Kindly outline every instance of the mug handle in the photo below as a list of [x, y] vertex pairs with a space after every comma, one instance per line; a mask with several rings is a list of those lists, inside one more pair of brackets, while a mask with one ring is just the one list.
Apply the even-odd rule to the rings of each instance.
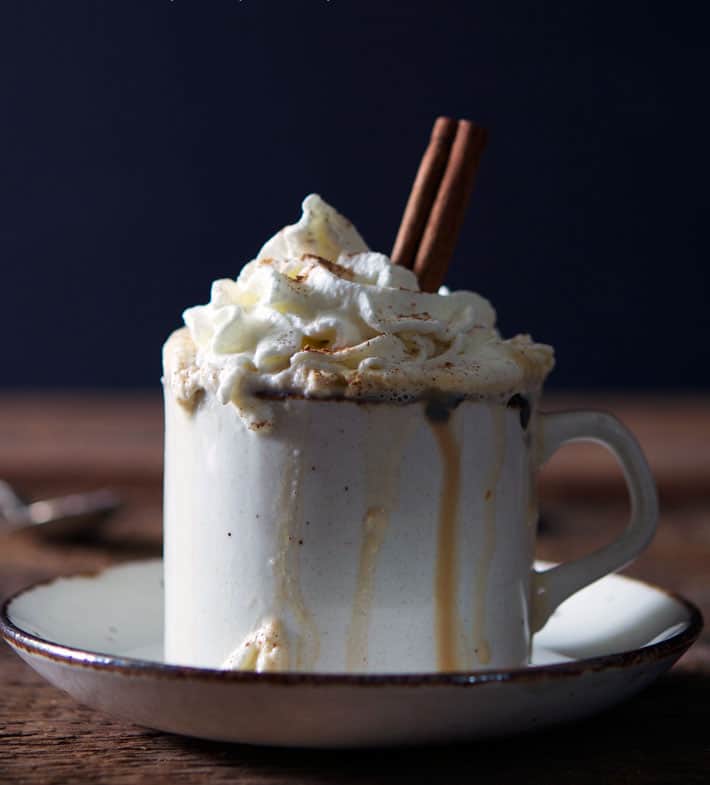
[[615, 455], [623, 470], [630, 497], [631, 514], [627, 527], [617, 539], [586, 556], [577, 560], [561, 564], [542, 572], [532, 571], [532, 612], [531, 623], [532, 633], [540, 630], [560, 604], [574, 593], [607, 574], [622, 568], [634, 558], [649, 544], [656, 530], [658, 515], [658, 502], [656, 488], [649, 466], [635, 437], [620, 421], [610, 414], [596, 411], [572, 411], [556, 413], [541, 413], [538, 436], [540, 440], [540, 466], [565, 443], [577, 441], [597, 442], [607, 448]]

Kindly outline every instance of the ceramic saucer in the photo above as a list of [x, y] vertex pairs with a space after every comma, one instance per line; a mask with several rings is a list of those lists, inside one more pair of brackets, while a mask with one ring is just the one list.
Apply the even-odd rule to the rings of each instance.
[[534, 641], [532, 665], [523, 669], [452, 674], [388, 675], [261, 674], [178, 667], [162, 661], [162, 562], [150, 561], [125, 564], [93, 575], [62, 578], [19, 592], [5, 604], [0, 617], [0, 632], [17, 653], [42, 676], [83, 703], [140, 725], [208, 739], [256, 744], [319, 747], [347, 747], [442, 742], [510, 734], [591, 715], [638, 692], [667, 670], [699, 635], [703, 619], [691, 603], [649, 585], [622, 576], [607, 576], [565, 602]]

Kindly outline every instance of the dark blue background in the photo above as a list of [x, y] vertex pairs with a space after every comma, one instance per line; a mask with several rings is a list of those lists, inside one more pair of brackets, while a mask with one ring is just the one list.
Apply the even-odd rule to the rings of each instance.
[[707, 28], [696, 4], [499, 2], [326, 0], [143, 0], [139, 2], [16, 1], [0, 5], [0, 250], [2, 285], [0, 384], [19, 386], [156, 387], [160, 374], [160, 345], [187, 306], [207, 300], [212, 278], [233, 276], [274, 230], [298, 217], [301, 197], [316, 190], [353, 219], [373, 248], [389, 250], [434, 115], [469, 116], [490, 128], [490, 141], [449, 284], [476, 289], [495, 302], [503, 332], [527, 331], [558, 348], [558, 368], [552, 379], [558, 387], [709, 387], [708, 231], [708, 110]]

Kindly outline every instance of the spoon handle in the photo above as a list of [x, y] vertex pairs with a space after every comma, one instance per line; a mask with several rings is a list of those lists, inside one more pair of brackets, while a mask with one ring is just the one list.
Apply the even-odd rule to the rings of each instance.
[[36, 501], [29, 504], [11, 507], [0, 505], [0, 530], [6, 530], [36, 526], [63, 521], [83, 519], [87, 520], [114, 511], [120, 504], [119, 497], [107, 488], [95, 491], [70, 495], [49, 499]]

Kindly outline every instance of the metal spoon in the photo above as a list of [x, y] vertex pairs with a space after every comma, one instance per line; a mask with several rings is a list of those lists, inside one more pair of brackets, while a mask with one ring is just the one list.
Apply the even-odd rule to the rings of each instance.
[[0, 533], [25, 528], [31, 528], [44, 536], [55, 538], [68, 538], [76, 536], [103, 522], [108, 516], [119, 508], [121, 504], [120, 498], [113, 492], [107, 489], [38, 501], [27, 504], [17, 495], [8, 483], [0, 480]]

